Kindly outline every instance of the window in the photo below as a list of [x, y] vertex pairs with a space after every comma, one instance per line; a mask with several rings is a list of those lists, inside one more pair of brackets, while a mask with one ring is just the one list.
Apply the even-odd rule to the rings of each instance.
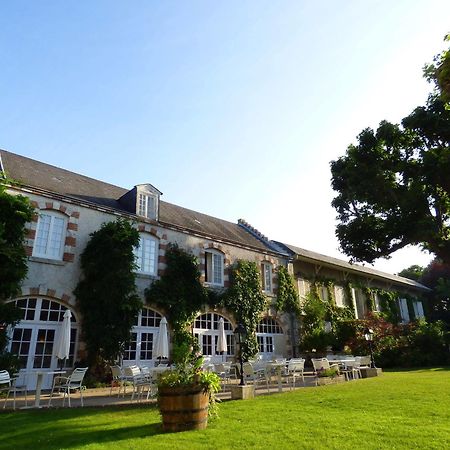
[[264, 359], [268, 359], [274, 356], [275, 353], [282, 353], [282, 346], [276, 343], [280, 344], [280, 338], [283, 338], [283, 333], [282, 329], [278, 323], [272, 318], [267, 317], [261, 320], [257, 326], [256, 335], [260, 354]]
[[205, 281], [210, 284], [223, 286], [224, 263], [224, 259], [223, 254], [215, 251], [209, 250], [205, 252]]
[[421, 301], [414, 301], [413, 304], [414, 314], [416, 319], [421, 319], [425, 318], [424, 312], [423, 310], [423, 306]]
[[338, 285], [335, 285], [335, 298], [336, 306], [339, 307], [344, 307], [345, 305], [345, 292], [343, 287]]
[[217, 351], [217, 346], [219, 334], [219, 321], [222, 317], [224, 321], [224, 328], [227, 344], [227, 355], [233, 355], [235, 351], [234, 346], [234, 337], [232, 325], [230, 321], [224, 317], [216, 313], [206, 313], [197, 317], [194, 322], [193, 332], [199, 342], [200, 347], [204, 356], [211, 356], [213, 361], [215, 359], [219, 362], [223, 359], [221, 354], [220, 356]]
[[132, 329], [131, 339], [124, 348], [123, 360], [129, 364], [148, 363], [153, 364], [153, 349], [159, 333], [159, 327], [162, 316], [157, 312], [149, 308], [144, 307], [139, 314]]
[[358, 288], [352, 288], [352, 293], [355, 305], [355, 311], [357, 320], [358, 319], [363, 319], [367, 313], [367, 301], [362, 289]]
[[[8, 351], [18, 355], [21, 369], [31, 372], [41, 369], [57, 369], [58, 361], [54, 354], [55, 350], [55, 343], [58, 338], [61, 325], [66, 307], [58, 302], [43, 298], [35, 297], [16, 300], [15, 305], [21, 309], [21, 320], [9, 333]], [[67, 368], [73, 366], [76, 352], [77, 336], [78, 329], [75, 315], [72, 313], [71, 324], [71, 333], [69, 357], [65, 364]], [[26, 381], [30, 389], [34, 389], [36, 385], [35, 377], [29, 376]], [[51, 378], [44, 377], [43, 388], [51, 388]]]
[[376, 291], [374, 294], [374, 307], [376, 312], [381, 312], [381, 306], [380, 297], [378, 293]]
[[156, 219], [156, 200], [154, 196], [140, 193], [138, 195], [138, 209], [137, 214], [141, 216], [153, 219]]
[[319, 285], [318, 288], [318, 292], [319, 296], [322, 301], [327, 302], [328, 300], [328, 289], [326, 285]]
[[264, 262], [261, 266], [262, 274], [262, 285], [263, 291], [267, 293], [271, 293], [272, 291], [272, 265], [269, 263]]
[[310, 290], [310, 285], [308, 281], [302, 278], [298, 278], [298, 288], [300, 300], [302, 303], [302, 299], [304, 300], [309, 292]]
[[66, 225], [66, 218], [62, 215], [50, 212], [40, 213], [39, 216], [33, 250], [33, 256], [51, 259], [62, 259], [63, 255], [65, 235]]
[[400, 315], [402, 323], [408, 323], [410, 320], [408, 308], [407, 299], [403, 298], [399, 299], [399, 305]]
[[150, 235], [141, 234], [139, 247], [135, 248], [134, 252], [136, 260], [137, 267], [137, 271], [145, 274], [156, 275], [157, 271], [157, 259], [158, 253], [159, 243], [157, 239]]

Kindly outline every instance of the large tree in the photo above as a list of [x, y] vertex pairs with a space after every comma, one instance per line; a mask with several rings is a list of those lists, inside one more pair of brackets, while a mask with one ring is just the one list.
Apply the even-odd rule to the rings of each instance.
[[342, 250], [354, 260], [371, 262], [380, 257], [386, 257], [409, 244], [418, 245], [433, 253], [445, 262], [450, 262], [450, 112], [436, 95], [430, 95], [426, 106], [417, 108], [398, 125], [383, 121], [376, 131], [366, 128], [358, 137], [358, 145], [349, 145], [346, 155], [331, 163], [332, 187], [338, 194], [332, 202], [338, 213], [339, 222], [336, 231]]
[[136, 292], [135, 279], [135, 257], [132, 249], [139, 245], [139, 233], [130, 223], [124, 220], [102, 224], [100, 229], [93, 233], [81, 256], [81, 267], [83, 274], [83, 278], [78, 284], [74, 292], [81, 312], [83, 316], [83, 331], [88, 352], [89, 365], [101, 365], [103, 361], [111, 362], [115, 360], [122, 350], [124, 345], [130, 338], [131, 329], [142, 306], [142, 302]]
[[0, 353], [6, 345], [6, 326], [16, 324], [20, 316], [20, 310], [10, 303], [5, 303], [6, 300], [16, 295], [19, 291], [21, 281], [25, 278], [27, 271], [27, 261], [23, 243], [25, 236], [25, 224], [31, 220], [33, 214], [33, 210], [27, 197], [9, 194], [6, 190], [7, 186], [13, 182], [7, 179], [1, 171], [0, 174]]

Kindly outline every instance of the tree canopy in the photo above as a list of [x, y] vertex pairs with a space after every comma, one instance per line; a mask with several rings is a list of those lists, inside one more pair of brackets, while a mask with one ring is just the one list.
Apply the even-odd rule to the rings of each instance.
[[123, 345], [129, 340], [131, 329], [142, 306], [142, 302], [136, 292], [135, 279], [135, 259], [133, 248], [139, 245], [139, 233], [130, 223], [124, 220], [102, 224], [100, 229], [93, 233], [81, 256], [81, 267], [84, 277], [78, 284], [74, 292], [83, 317], [83, 330], [90, 364], [95, 364], [103, 361], [114, 361], [123, 349]]
[[420, 245], [446, 262], [450, 261], [450, 112], [439, 97], [431, 95], [426, 106], [417, 108], [398, 125], [383, 120], [376, 131], [366, 128], [358, 137], [358, 145], [349, 145], [346, 155], [331, 163], [332, 187], [338, 194], [331, 203], [337, 210], [339, 223], [336, 231], [342, 250], [354, 260], [371, 262], [380, 257], [386, 257], [409, 244]]

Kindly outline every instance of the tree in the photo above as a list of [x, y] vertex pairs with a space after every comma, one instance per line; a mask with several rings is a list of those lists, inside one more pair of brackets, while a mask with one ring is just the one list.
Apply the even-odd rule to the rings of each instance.
[[1, 171], [0, 174], [0, 352], [5, 348], [7, 341], [6, 332], [7, 326], [16, 324], [19, 320], [22, 312], [11, 303], [6, 304], [5, 301], [19, 293], [21, 281], [25, 278], [27, 271], [27, 262], [25, 250], [23, 244], [26, 232], [25, 227], [26, 223], [32, 220], [33, 213], [33, 209], [30, 204], [28, 198], [21, 195], [11, 195], [6, 190], [7, 186], [13, 182], [7, 179]]
[[446, 264], [436, 258], [425, 268], [419, 282], [433, 290], [426, 295], [428, 302], [428, 307], [430, 314], [431, 320], [443, 320], [450, 330], [450, 264]]
[[376, 131], [366, 128], [358, 137], [358, 144], [349, 146], [345, 156], [331, 162], [332, 186], [338, 194], [331, 203], [337, 211], [339, 223], [336, 231], [342, 250], [354, 260], [371, 262], [380, 257], [387, 257], [395, 251], [408, 245], [420, 245], [446, 262], [450, 262], [450, 169], [450, 110], [446, 110], [442, 101], [435, 96], [430, 96], [426, 106], [417, 108], [402, 121], [402, 127], [383, 120]]
[[187, 330], [200, 310], [208, 301], [208, 295], [207, 291], [203, 286], [200, 280], [201, 274], [199, 270], [196, 257], [182, 249], [175, 244], [168, 244], [166, 251], [166, 268], [160, 280], [156, 280], [152, 284], [145, 292], [146, 301], [161, 306], [167, 313], [168, 320], [174, 332], [174, 343], [177, 347], [181, 347], [186, 344], [195, 345], [192, 337]]
[[[424, 68], [424, 75], [427, 80], [435, 84], [436, 92], [440, 97], [442, 101], [446, 104], [446, 109], [450, 108], [450, 48], [435, 56], [432, 64], [427, 64]], [[447, 34], [444, 39], [445, 41], [450, 42], [450, 34]]]
[[398, 273], [399, 276], [407, 278], [415, 281], [419, 281], [424, 272], [424, 268], [418, 265], [413, 265], [409, 267], [405, 269], [404, 269]]
[[74, 291], [81, 312], [83, 316], [83, 332], [87, 347], [89, 364], [101, 366], [103, 361], [113, 362], [122, 351], [124, 344], [129, 341], [131, 329], [142, 306], [142, 302], [136, 292], [135, 279], [135, 259], [133, 248], [139, 246], [139, 233], [130, 223], [124, 220], [102, 224], [100, 229], [92, 233], [89, 241], [81, 256], [81, 268], [84, 276]]

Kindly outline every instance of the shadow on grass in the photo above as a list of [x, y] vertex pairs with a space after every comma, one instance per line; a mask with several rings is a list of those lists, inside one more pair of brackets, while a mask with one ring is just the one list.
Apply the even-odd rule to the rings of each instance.
[[[124, 411], [124, 408], [103, 408], [99, 410], [90, 409], [80, 410], [41, 411], [19, 412], [2, 414], [0, 424], [0, 449], [30, 448], [35, 449], [56, 449], [86, 446], [90, 444], [106, 444], [110, 442], [117, 442], [120, 446], [120, 441], [124, 440], [150, 438], [164, 433], [161, 422], [153, 416], [148, 418], [148, 423], [145, 423], [147, 417], [140, 416], [138, 420], [134, 419], [132, 425], [126, 425], [130, 422], [126, 416], [115, 416], [114, 412]], [[106, 418], [102, 415], [106, 412], [112, 413]], [[117, 421], [119, 426], [110, 426]], [[131, 410], [137, 411], [138, 409], [131, 408]]]

